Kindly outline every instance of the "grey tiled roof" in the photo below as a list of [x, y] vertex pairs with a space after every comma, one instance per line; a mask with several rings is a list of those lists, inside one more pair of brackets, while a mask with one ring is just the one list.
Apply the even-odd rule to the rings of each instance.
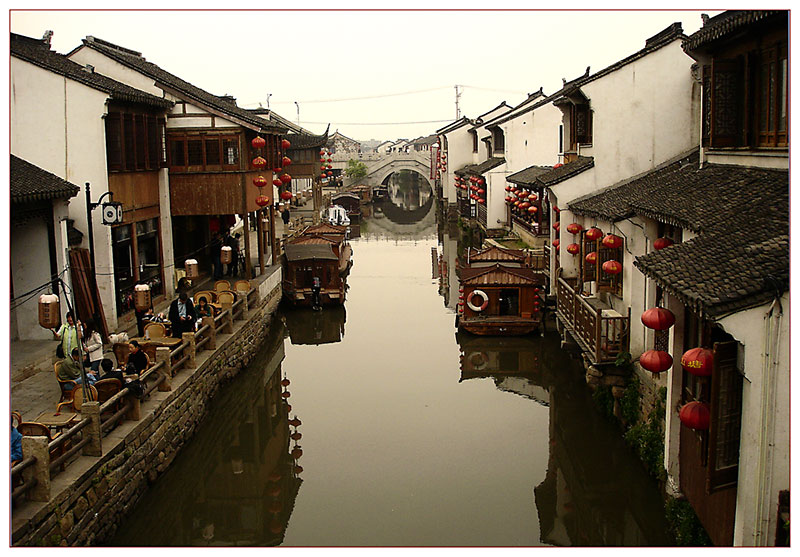
[[461, 117], [461, 118], [444, 126], [435, 131], [438, 134], [445, 134], [458, 128], [465, 125], [474, 123], [469, 119], [465, 117]]
[[702, 28], [683, 41], [682, 47], [687, 52], [692, 51], [707, 44], [741, 30], [743, 28], [780, 15], [788, 20], [788, 10], [729, 10], [705, 21]]
[[254, 115], [251, 111], [240, 107], [226, 97], [212, 94], [183, 80], [148, 61], [138, 52], [122, 47], [95, 37], [90, 36], [82, 41], [84, 46], [100, 52], [118, 62], [154, 79], [157, 84], [172, 89], [181, 95], [236, 118], [256, 129], [275, 131], [279, 133], [286, 133], [286, 128], [267, 121]]
[[536, 178], [552, 170], [552, 166], [531, 166], [525, 169], [507, 176], [505, 181], [512, 183], [522, 185], [536, 185]]
[[590, 157], [578, 156], [575, 160], [565, 164], [557, 168], [551, 168], [546, 172], [539, 175], [535, 178], [535, 183], [542, 186], [547, 187], [553, 186], [587, 170], [594, 166], [594, 158]]
[[164, 108], [171, 107], [173, 103], [167, 100], [134, 88], [95, 72], [70, 60], [65, 56], [51, 50], [49, 45], [41, 39], [36, 39], [12, 33], [10, 33], [10, 52], [12, 56], [38, 66], [52, 72], [63, 76], [97, 90], [107, 93], [114, 99], [122, 101], [139, 103]]
[[634, 265], [695, 311], [712, 318], [762, 304], [772, 299], [774, 289], [767, 277], [772, 277], [784, 288], [789, 288], [789, 192], [788, 171], [726, 165], [706, 164], [699, 169], [697, 151], [639, 177], [591, 196], [570, 202], [569, 209], [576, 214], [615, 221], [638, 215], [691, 230], [698, 234], [695, 238], [636, 258]]
[[501, 157], [492, 157], [482, 163], [478, 164], [467, 165], [453, 172], [457, 175], [479, 175], [500, 165], [505, 163], [505, 159]]
[[10, 199], [13, 204], [26, 203], [63, 198], [69, 198], [75, 196], [80, 190], [79, 186], [71, 183], [45, 170], [14, 155], [10, 155]]

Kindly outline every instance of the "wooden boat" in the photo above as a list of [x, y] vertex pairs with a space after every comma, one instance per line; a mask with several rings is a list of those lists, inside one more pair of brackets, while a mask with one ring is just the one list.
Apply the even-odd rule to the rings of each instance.
[[332, 205], [337, 206], [341, 206], [345, 211], [351, 223], [357, 223], [360, 221], [361, 213], [361, 200], [358, 194], [354, 192], [343, 192], [332, 196], [331, 201]]
[[339, 271], [339, 257], [335, 254], [331, 242], [321, 243], [287, 243], [284, 247], [284, 253], [282, 257], [283, 273], [282, 286], [284, 300], [296, 306], [313, 307], [315, 279], [319, 280], [319, 299], [320, 305], [340, 305], [344, 303], [346, 286], [345, 279]]
[[348, 241], [348, 227], [336, 226], [325, 222], [307, 227], [298, 234], [288, 239], [284, 245], [284, 253], [282, 257], [283, 273], [282, 283], [284, 298], [293, 305], [313, 307], [315, 277], [319, 283], [320, 305], [340, 305], [344, 303], [346, 288], [346, 278], [352, 266], [352, 248]]
[[473, 252], [468, 248], [465, 261], [458, 266], [457, 271], [460, 282], [460, 289], [457, 323], [458, 330], [480, 335], [526, 335], [540, 328], [545, 305], [546, 281], [543, 258], [524, 250], [514, 250], [496, 247]]

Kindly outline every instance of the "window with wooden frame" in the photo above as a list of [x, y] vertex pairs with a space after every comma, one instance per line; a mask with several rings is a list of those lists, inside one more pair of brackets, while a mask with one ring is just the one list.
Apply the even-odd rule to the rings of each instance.
[[789, 146], [788, 115], [788, 67], [787, 46], [785, 41], [777, 41], [761, 47], [726, 58], [718, 57], [713, 59], [711, 65], [704, 66], [703, 89], [703, 144], [715, 148], [738, 147], [763, 148], [784, 148]]
[[473, 153], [477, 153], [478, 151], [478, 136], [476, 131], [470, 131], [469, 133], [471, 134], [472, 138], [472, 147]]
[[169, 157], [169, 166], [171, 170], [181, 172], [193, 172], [239, 170], [239, 136], [231, 134], [211, 134], [203, 133], [191, 134], [169, 133], [167, 140]]
[[[583, 282], [595, 282], [597, 291], [604, 291], [622, 297], [622, 285], [623, 281], [621, 272], [615, 275], [604, 272], [602, 268], [603, 263], [610, 260], [615, 260], [622, 265], [624, 260], [624, 245], [618, 248], [608, 248], [602, 245], [601, 240], [592, 241], [586, 239], [586, 230], [581, 231], [580, 274]], [[593, 252], [597, 253], [596, 264], [592, 264], [586, 261], [586, 256]]]
[[570, 113], [570, 148], [573, 150], [577, 149], [578, 144], [592, 144], [592, 114], [589, 105], [585, 103], [572, 105]]
[[[252, 147], [251, 141], [255, 136], [247, 136], [246, 140], [249, 147], [250, 160], [260, 155], [266, 159], [268, 169], [282, 167], [282, 159], [284, 152], [281, 147], [281, 137], [271, 134], [260, 135], [265, 139], [266, 143], [265, 147], [259, 150]], [[313, 151], [309, 150], [310, 156], [308, 161], [312, 162], [316, 161], [316, 156]], [[233, 154], [226, 149], [224, 149], [226, 156]], [[300, 162], [299, 159], [293, 162]]]
[[107, 163], [109, 171], [157, 170], [165, 165], [165, 153], [159, 148], [162, 144], [165, 124], [164, 118], [145, 112], [123, 111], [113, 107], [105, 117], [106, 147]]

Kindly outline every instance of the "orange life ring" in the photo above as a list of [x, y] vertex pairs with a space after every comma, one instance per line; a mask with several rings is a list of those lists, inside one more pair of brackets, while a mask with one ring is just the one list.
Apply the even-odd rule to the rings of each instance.
[[[476, 289], [471, 292], [467, 299], [467, 304], [472, 311], [479, 312], [485, 310], [488, 305], [489, 298], [485, 292]], [[473, 304], [472, 300], [475, 295], [483, 299], [480, 305]]]

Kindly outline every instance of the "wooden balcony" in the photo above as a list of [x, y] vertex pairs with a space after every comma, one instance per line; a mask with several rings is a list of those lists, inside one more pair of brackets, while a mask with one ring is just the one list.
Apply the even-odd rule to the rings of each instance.
[[575, 280], [559, 278], [557, 285], [557, 314], [560, 321], [568, 330], [573, 338], [593, 364], [608, 363], [614, 362], [620, 354], [629, 350], [630, 307], [625, 315], [621, 315], [595, 297], [582, 296], [577, 290]]

